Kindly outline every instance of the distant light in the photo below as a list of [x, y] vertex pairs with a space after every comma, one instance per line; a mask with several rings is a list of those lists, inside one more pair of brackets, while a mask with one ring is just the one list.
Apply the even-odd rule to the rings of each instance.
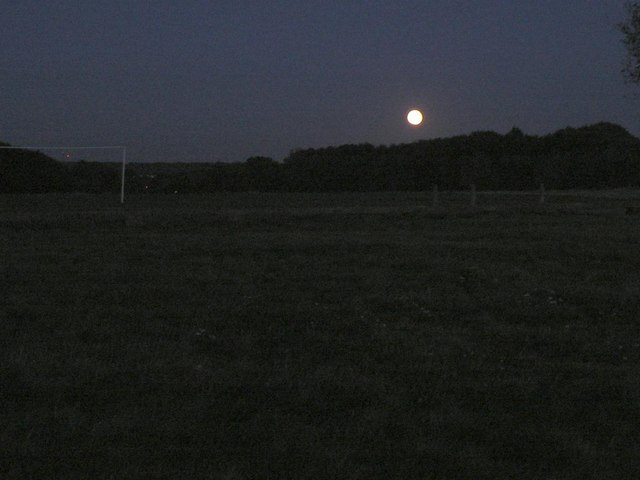
[[423, 120], [423, 116], [421, 112], [419, 110], [415, 109], [408, 112], [407, 117], [407, 121], [412, 125], [417, 126], [421, 124]]

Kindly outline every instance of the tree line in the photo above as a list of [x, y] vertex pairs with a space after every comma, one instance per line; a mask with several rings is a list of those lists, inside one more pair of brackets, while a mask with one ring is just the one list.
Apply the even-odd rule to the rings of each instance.
[[[491, 131], [481, 131], [459, 136], [419, 141], [407, 144], [374, 146], [370, 144], [347, 145], [293, 150], [281, 163], [267, 157], [252, 157], [241, 163], [175, 163], [131, 164], [127, 166], [126, 189], [128, 193], [200, 193], [226, 191], [301, 191], [308, 192], [429, 190], [435, 185], [444, 190], [467, 189], [472, 183], [480, 190], [520, 190], [535, 189], [542, 183], [552, 189], [640, 187], [640, 141], [620, 126], [608, 122], [578, 128], [566, 128], [545, 136], [526, 135], [516, 127], [504, 135]], [[39, 152], [20, 150], [0, 150], [0, 193], [88, 192], [93, 193], [118, 192], [120, 187], [120, 164], [81, 161], [70, 163], [56, 161]]]

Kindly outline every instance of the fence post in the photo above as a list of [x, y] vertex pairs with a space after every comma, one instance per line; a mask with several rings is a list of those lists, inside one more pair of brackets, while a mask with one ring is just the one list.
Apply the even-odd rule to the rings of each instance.
[[433, 185], [432, 204], [433, 207], [437, 207], [439, 202], [438, 195], [438, 187], [437, 185]]
[[471, 184], [471, 207], [475, 207], [477, 202], [476, 187], [476, 185], [475, 184]]

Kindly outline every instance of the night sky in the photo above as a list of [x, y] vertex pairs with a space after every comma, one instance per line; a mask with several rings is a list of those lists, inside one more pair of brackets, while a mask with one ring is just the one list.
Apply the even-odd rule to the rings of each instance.
[[[515, 126], [530, 134], [541, 135], [569, 126], [577, 127], [601, 121], [617, 123], [640, 136], [640, 87], [626, 85], [620, 72], [626, 54], [616, 25], [625, 19], [624, 1], [604, 0], [316, 0], [200, 0], [3, 0], [0, 39], [0, 140], [16, 145], [126, 145], [129, 161], [243, 161], [258, 154], [281, 160], [293, 149], [355, 143], [390, 144], [490, 130], [505, 133]], [[424, 111], [426, 124], [419, 128], [408, 126], [404, 115], [414, 106]]]

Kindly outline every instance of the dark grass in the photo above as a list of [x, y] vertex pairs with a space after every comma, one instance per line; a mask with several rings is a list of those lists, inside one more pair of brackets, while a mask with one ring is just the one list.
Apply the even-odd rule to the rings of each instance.
[[465, 194], [441, 193], [440, 206], [432, 209], [430, 193], [350, 194], [255, 194], [133, 197], [122, 207], [110, 196], [0, 196], [0, 343], [0, 478], [69, 479], [91, 478], [264, 479], [270, 478], [499, 479], [639, 478], [640, 474], [640, 248], [640, 216], [625, 214], [640, 203], [638, 192], [551, 194], [542, 207], [534, 194], [478, 194], [479, 208], [469, 208]]

